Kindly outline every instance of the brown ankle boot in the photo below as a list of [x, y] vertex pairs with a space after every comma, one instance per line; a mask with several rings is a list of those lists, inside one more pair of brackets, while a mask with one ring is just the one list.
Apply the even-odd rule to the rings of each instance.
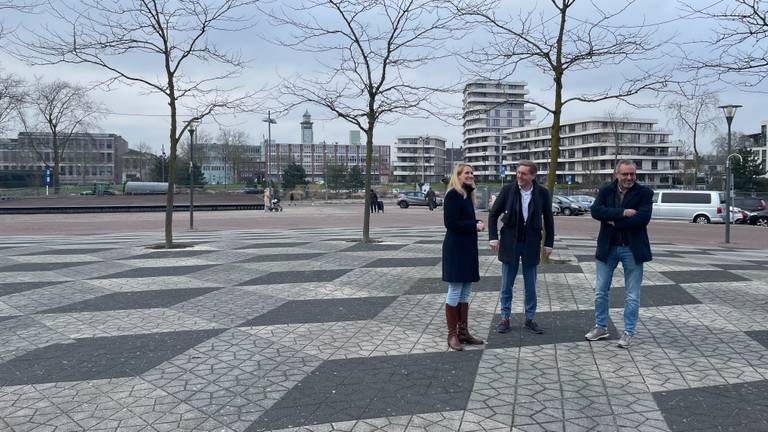
[[458, 303], [459, 312], [458, 333], [458, 338], [461, 343], [475, 345], [479, 345], [484, 344], [484, 341], [471, 335], [468, 330], [468, 313], [469, 303]]
[[445, 306], [446, 318], [448, 329], [448, 335], [447, 342], [449, 347], [454, 350], [459, 351], [465, 350], [459, 341], [457, 334], [458, 329], [459, 311], [459, 307], [446, 304]]

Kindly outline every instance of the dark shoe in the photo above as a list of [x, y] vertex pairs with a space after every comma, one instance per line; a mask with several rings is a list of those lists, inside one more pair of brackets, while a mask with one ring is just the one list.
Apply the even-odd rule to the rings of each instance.
[[459, 303], [458, 305], [459, 309], [458, 338], [461, 343], [473, 345], [480, 345], [484, 344], [484, 341], [473, 336], [469, 333], [468, 328], [468, 313], [469, 303]]
[[497, 325], [496, 331], [499, 333], [507, 333], [511, 331], [511, 328], [509, 318], [502, 318]]
[[525, 323], [525, 327], [530, 331], [537, 334], [542, 334], [545, 332], [544, 331], [535, 321], [531, 320], [526, 320]]
[[448, 330], [448, 336], [447, 341], [449, 348], [458, 351], [463, 351], [464, 349], [458, 338], [459, 307], [446, 304], [445, 306], [446, 318]]

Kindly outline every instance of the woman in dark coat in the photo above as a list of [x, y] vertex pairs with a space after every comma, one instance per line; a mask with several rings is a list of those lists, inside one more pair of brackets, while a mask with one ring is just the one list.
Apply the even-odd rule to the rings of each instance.
[[448, 290], [445, 307], [448, 330], [448, 344], [450, 348], [459, 351], [463, 350], [462, 343], [473, 344], [483, 344], [483, 340], [473, 337], [468, 330], [468, 304], [471, 291], [471, 283], [479, 281], [478, 232], [485, 230], [485, 224], [475, 218], [475, 208], [474, 179], [472, 167], [465, 164], [460, 164], [454, 169], [444, 201], [444, 222], [446, 229], [442, 253], [442, 280], [448, 282]]

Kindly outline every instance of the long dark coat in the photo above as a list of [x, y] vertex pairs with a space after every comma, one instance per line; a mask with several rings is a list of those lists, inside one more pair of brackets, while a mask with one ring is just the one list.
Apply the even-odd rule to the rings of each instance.
[[[501, 230], [500, 247], [497, 258], [504, 263], [514, 263], [515, 247], [517, 243], [518, 224], [523, 224], [525, 220], [519, 219], [522, 203], [522, 198], [519, 186], [514, 182], [503, 187], [489, 213], [488, 229], [489, 233], [489, 240], [499, 240], [499, 233], [497, 229], [498, 217], [502, 217], [503, 226]], [[540, 262], [542, 226], [545, 232], [544, 247], [553, 247], [554, 239], [554, 222], [551, 197], [547, 189], [534, 182], [531, 200], [528, 210], [528, 222], [524, 225], [525, 233], [524, 250], [522, 261], [524, 266], [536, 265]]]
[[444, 224], [447, 229], [443, 243], [442, 254], [442, 280], [448, 282], [476, 282], [480, 280], [479, 269], [479, 263], [477, 221], [473, 202], [471, 197], [472, 187], [464, 186], [468, 196], [464, 199], [458, 192], [452, 189], [446, 193], [443, 204], [444, 210]]
[[[615, 180], [601, 188], [595, 201], [591, 207], [591, 214], [594, 219], [601, 221], [596, 250], [596, 259], [606, 263], [612, 244], [612, 239], [618, 235], [623, 235], [626, 240], [636, 262], [641, 263], [652, 261], [652, 254], [647, 230], [647, 226], [651, 219], [653, 191], [647, 187], [636, 183], [626, 193], [621, 205], [617, 206], [616, 194], [618, 193], [618, 182]], [[628, 218], [623, 215], [624, 209], [637, 209], [637, 215]], [[609, 222], [613, 222], [612, 226]]]

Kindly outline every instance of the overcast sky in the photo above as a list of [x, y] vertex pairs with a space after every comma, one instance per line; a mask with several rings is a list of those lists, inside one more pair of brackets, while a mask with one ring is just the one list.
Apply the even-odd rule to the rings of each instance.
[[[252, 29], [235, 34], [229, 33], [218, 34], [215, 40], [219, 46], [242, 51], [243, 56], [252, 60], [240, 83], [246, 87], [258, 88], [267, 85], [278, 85], [280, 78], [298, 73], [309, 77], [320, 68], [319, 61], [328, 60], [305, 53], [298, 53], [264, 42], [280, 34], [264, 20], [260, 18]], [[158, 152], [162, 143], [168, 146], [167, 104], [163, 97], [144, 93], [143, 88], [120, 85], [108, 91], [94, 90], [93, 97], [104, 104], [111, 112], [100, 121], [101, 131], [122, 135], [133, 147], [144, 141]], [[667, 0], [642, 0], [632, 7], [621, 24], [672, 22], [657, 27], [656, 36], [660, 38], [674, 37], [678, 41], [701, 40], [709, 37], [714, 25], [702, 20], [673, 20], [683, 13], [677, 3]], [[347, 143], [350, 124], [334, 118], [330, 113], [317, 106], [303, 106], [279, 118], [272, 128], [272, 138], [278, 142], [300, 142], [300, 121], [305, 109], [313, 115], [315, 141]], [[426, 134], [444, 136], [450, 145], [461, 146], [461, 126], [447, 124], [444, 118], [415, 119], [399, 118], [376, 129], [375, 144], [392, 144], [398, 135]], [[38, 76], [48, 80], [57, 78], [84, 84], [106, 78], [104, 71], [83, 65], [60, 65], [52, 67], [30, 67], [4, 54], [0, 59], [0, 68], [28, 79]], [[745, 105], [733, 121], [734, 130], [750, 133], [758, 132], [760, 123], [768, 117], [762, 113], [761, 93], [748, 92], [722, 84], [721, 102]], [[610, 111], [630, 114], [637, 117], [657, 119], [661, 127], [673, 131], [675, 139], [688, 139], [669, 125], [665, 113], [657, 109], [639, 109], [610, 102], [598, 104], [574, 104], [566, 107], [564, 119], [581, 118], [592, 115], [603, 115]], [[632, 74], [632, 66], [579, 72], [567, 77], [565, 84], [571, 96], [621, 79], [621, 73]], [[245, 130], [254, 144], [267, 135], [267, 125], [261, 121], [263, 113], [219, 116], [222, 126]], [[520, 70], [512, 79], [527, 81], [532, 99], [548, 103], [553, 99], [550, 87], [550, 78], [533, 69]], [[426, 68], [420, 73], [431, 82], [445, 84], [470, 78], [461, 74], [459, 66], [450, 62]], [[39, 15], [4, 14], [5, 26], [21, 23], [33, 32], [54, 21], [42, 11]], [[536, 4], [551, 14], [549, 2], [523, 1], [508, 1], [507, 13], [516, 14], [516, 8], [530, 9]], [[459, 43], [481, 45], [485, 36], [480, 32], [474, 32]], [[162, 71], [162, 65], [141, 61], [135, 67]], [[214, 136], [220, 126], [207, 121], [201, 128]], [[446, 100], [457, 107], [461, 106], [461, 94], [447, 96]], [[589, 1], [579, 1], [579, 13], [588, 14]], [[618, 3], [614, 0], [596, 0], [597, 4], [608, 7]], [[543, 111], [537, 108], [533, 113], [539, 121], [546, 120]], [[647, 97], [640, 97], [637, 102], [651, 102]], [[711, 136], [704, 139], [708, 147]]]

